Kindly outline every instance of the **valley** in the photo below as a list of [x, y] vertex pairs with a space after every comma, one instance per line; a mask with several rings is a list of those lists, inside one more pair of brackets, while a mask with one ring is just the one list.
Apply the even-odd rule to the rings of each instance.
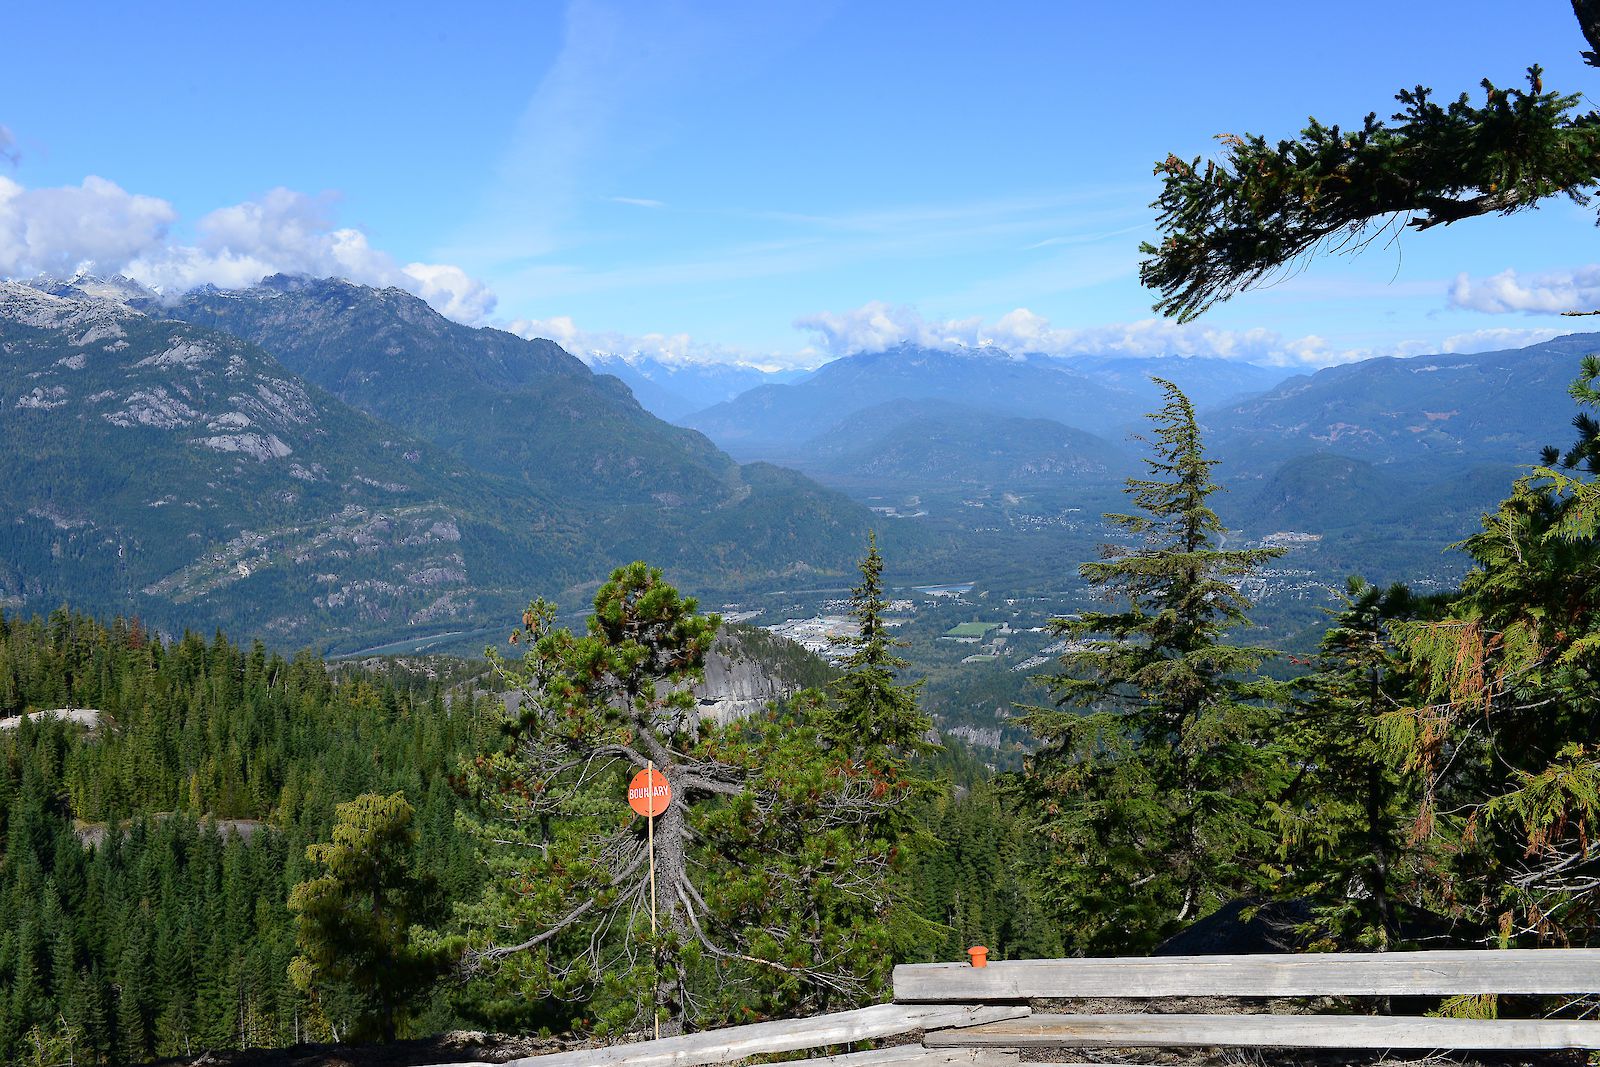
[[531, 5], [8, 5], [0, 77], [0, 1065], [12, 1067], [602, 1067], [619, 1064], [941, 1067], [1129, 1059], [1182, 1067], [1576, 1067], [1600, 1038], [1600, 420], [1600, 278], [1592, 225], [1600, 182], [1600, 0], [1462, 11], [1460, 4], [766, 4], [563, 0]]
[[[1305, 375], [1214, 360], [1067, 359], [903, 347], [841, 359], [809, 374], [712, 373], [598, 360], [647, 390], [676, 380], [684, 429], [652, 416], [616, 378], [596, 375], [553, 343], [452, 324], [407, 293], [280, 276], [246, 291], [200, 289], [169, 303], [130, 283], [87, 278], [0, 289], [0, 339], [9, 360], [0, 398], [9, 414], [1, 443], [11, 459], [4, 497], [14, 516], [0, 540], [0, 604], [24, 613], [62, 602], [136, 616], [173, 634], [188, 626], [241, 628], [283, 648], [310, 644], [334, 656], [482, 654], [531, 595], [548, 595], [576, 622], [595, 574], [634, 557], [647, 558], [725, 614], [825, 653], [839, 634], [852, 561], [870, 528], [883, 539], [901, 638], [938, 722], [998, 753], [1019, 751], [1010, 707], [1040, 700], [1034, 677], [1060, 653], [1046, 625], [1089, 606], [1077, 567], [1124, 538], [1107, 530], [1102, 514], [1125, 509], [1124, 479], [1139, 472], [1138, 419], [1153, 405], [1151, 375], [1187, 382], [1198, 395], [1230, 546], [1283, 545], [1289, 554], [1241, 588], [1256, 604], [1251, 642], [1303, 655], [1315, 645], [1334, 591], [1352, 573], [1429, 592], [1454, 588], [1466, 559], [1451, 551], [1544, 443], [1563, 435], [1565, 374], [1595, 337], [1581, 334], [1513, 352], [1364, 362]], [[1002, 639], [968, 647], [946, 631], [975, 621], [1006, 627]], [[696, 414], [684, 404], [734, 391]]]

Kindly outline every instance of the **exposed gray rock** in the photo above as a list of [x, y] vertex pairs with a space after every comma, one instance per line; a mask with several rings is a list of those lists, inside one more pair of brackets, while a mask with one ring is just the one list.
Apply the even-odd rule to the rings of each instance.
[[260, 461], [286, 457], [292, 452], [289, 446], [274, 434], [261, 435], [252, 433], [239, 434], [224, 434], [198, 439], [196, 443], [218, 451], [243, 453]]
[[761, 711], [770, 703], [790, 697], [798, 688], [769, 673], [757, 662], [744, 658], [730, 658], [725, 652], [715, 649], [707, 656], [704, 682], [694, 687], [693, 692], [699, 703], [702, 714], [725, 724]]
[[40, 722], [46, 720], [59, 720], [91, 729], [98, 727], [102, 714], [99, 710], [79, 708], [60, 708], [43, 710], [20, 715], [0, 718], [0, 732], [18, 729], [24, 719], [34, 722]]

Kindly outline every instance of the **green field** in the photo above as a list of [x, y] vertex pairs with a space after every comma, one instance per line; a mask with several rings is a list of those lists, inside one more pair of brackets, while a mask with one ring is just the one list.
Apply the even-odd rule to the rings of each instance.
[[952, 638], [981, 638], [985, 636], [991, 631], [999, 627], [1000, 623], [972, 622], [965, 622], [952, 627], [944, 633], [943, 637]]

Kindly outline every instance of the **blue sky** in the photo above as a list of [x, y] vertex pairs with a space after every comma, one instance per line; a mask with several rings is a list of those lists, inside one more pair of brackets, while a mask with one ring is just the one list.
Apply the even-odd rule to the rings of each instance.
[[242, 285], [266, 269], [345, 274], [361, 282], [405, 285], [455, 317], [553, 336], [574, 347], [800, 364], [900, 339], [1058, 350], [1205, 353], [1283, 362], [1325, 363], [1376, 353], [1503, 347], [1575, 328], [1554, 309], [1600, 299], [1595, 213], [1560, 202], [1512, 219], [1472, 220], [1345, 259], [1321, 259], [1289, 281], [1222, 306], [1189, 331], [1154, 322], [1136, 275], [1138, 241], [1153, 234], [1154, 159], [1211, 153], [1217, 132], [1294, 134], [1309, 114], [1345, 124], [1392, 111], [1394, 90], [1421, 82], [1453, 95], [1487, 76], [1507, 85], [1539, 61], [1552, 88], [1600, 90], [1600, 74], [1580, 64], [1581, 39], [1566, 0], [1527, 2], [1174, 3], [674, 3], [586, 0], [508, 5], [20, 5], [3, 16], [9, 46], [0, 86], [0, 274], [74, 269], [124, 270], [170, 289], [202, 281]]

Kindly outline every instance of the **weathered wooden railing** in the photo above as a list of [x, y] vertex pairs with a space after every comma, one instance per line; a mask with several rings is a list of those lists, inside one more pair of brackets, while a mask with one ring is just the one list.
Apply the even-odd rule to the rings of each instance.
[[1600, 1049], [1600, 1020], [1540, 1019], [1465, 1019], [1396, 1015], [1124, 1013], [1078, 1014], [1035, 1013], [1030, 1000], [1125, 999], [1154, 1001], [1175, 997], [1298, 998], [1321, 997], [1425, 997], [1492, 994], [1600, 995], [1600, 949], [1530, 950], [1075, 959], [901, 966], [894, 970], [894, 1002], [849, 1012], [741, 1026], [677, 1037], [517, 1060], [518, 1067], [579, 1067], [625, 1063], [633, 1067], [687, 1067], [734, 1062], [755, 1055], [826, 1047], [921, 1032], [922, 1042], [801, 1062], [846, 1067], [933, 1067], [940, 1064], [992, 1065], [1015, 1063], [1024, 1048], [1174, 1048], [1187, 1047], [1472, 1050]]

